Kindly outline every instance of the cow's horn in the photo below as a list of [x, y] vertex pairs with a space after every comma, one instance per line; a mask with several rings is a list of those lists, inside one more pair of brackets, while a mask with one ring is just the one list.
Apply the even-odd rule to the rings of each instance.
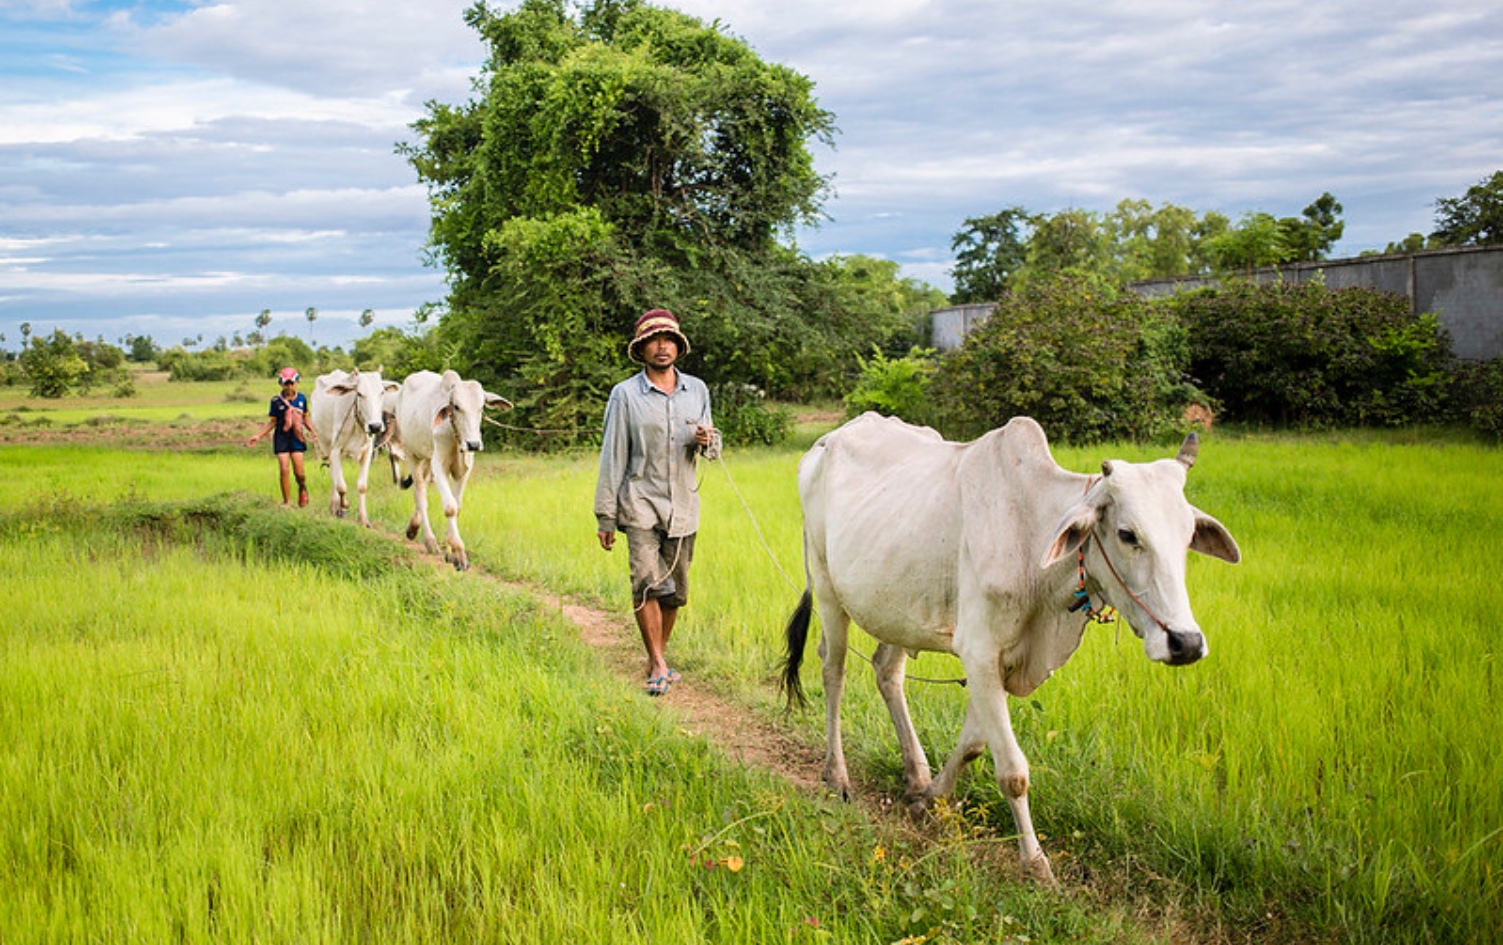
[[1186, 437], [1181, 446], [1176, 459], [1188, 469], [1193, 467], [1198, 455], [1199, 439], [1197, 433], [1191, 432]]

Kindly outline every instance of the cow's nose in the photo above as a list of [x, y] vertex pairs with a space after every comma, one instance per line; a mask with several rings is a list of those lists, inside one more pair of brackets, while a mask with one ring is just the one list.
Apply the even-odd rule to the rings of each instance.
[[368, 433], [373, 434], [378, 434], [384, 431], [384, 424], [378, 421], [368, 423], [366, 428]]
[[1171, 665], [1185, 665], [1196, 662], [1206, 654], [1206, 646], [1203, 634], [1197, 631], [1180, 631], [1171, 629], [1166, 631], [1169, 657], [1167, 663]]
[[481, 440], [470, 440], [465, 443], [466, 450], [472, 452], [479, 452], [483, 450], [483, 446]]

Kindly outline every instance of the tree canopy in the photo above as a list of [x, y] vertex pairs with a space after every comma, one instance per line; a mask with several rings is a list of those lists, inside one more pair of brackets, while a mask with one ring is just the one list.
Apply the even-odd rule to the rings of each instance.
[[951, 243], [956, 253], [954, 302], [997, 301], [1008, 288], [1066, 273], [1083, 274], [1120, 283], [1188, 275], [1208, 275], [1324, 258], [1343, 232], [1341, 203], [1325, 192], [1295, 217], [1278, 218], [1263, 212], [1247, 214], [1235, 225], [1215, 210], [1199, 216], [1193, 210], [1166, 203], [1155, 209], [1147, 200], [1124, 199], [1109, 213], [1070, 208], [1051, 214], [1034, 214], [1016, 205], [991, 215], [967, 219]]
[[[766, 62], [720, 26], [636, 0], [596, 0], [573, 11], [561, 0], [526, 0], [512, 12], [498, 13], [479, 3], [465, 15], [490, 48], [473, 100], [461, 106], [433, 103], [414, 129], [420, 139], [401, 148], [431, 193], [431, 257], [449, 272], [451, 292], [439, 327], [475, 375], [504, 389], [535, 424], [595, 427], [607, 388], [628, 369], [623, 349], [634, 320], [646, 307], [672, 308], [695, 343], [685, 366], [714, 382], [752, 383], [777, 395], [834, 394], [838, 373], [858, 370], [855, 356], [910, 330], [904, 290], [892, 271], [812, 262], [789, 245], [797, 226], [816, 223], [829, 186], [815, 169], [811, 145], [831, 142], [834, 117], [816, 104], [810, 79], [782, 65]], [[857, 290], [874, 276], [892, 282], [881, 291]]]
[[1503, 169], [1469, 188], [1461, 197], [1437, 199], [1437, 227], [1430, 237], [1435, 244], [1446, 246], [1503, 244]]

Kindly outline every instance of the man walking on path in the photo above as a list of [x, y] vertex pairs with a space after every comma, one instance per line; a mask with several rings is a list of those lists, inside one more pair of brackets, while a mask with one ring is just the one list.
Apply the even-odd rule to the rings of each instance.
[[644, 364], [644, 370], [613, 387], [606, 409], [599, 475], [594, 503], [601, 548], [612, 551], [617, 530], [626, 535], [635, 619], [647, 654], [646, 690], [649, 695], [662, 695], [680, 676], [666, 662], [666, 650], [679, 610], [688, 600], [688, 578], [699, 514], [695, 461], [698, 454], [716, 460], [721, 454], [721, 435], [713, 426], [709, 391], [703, 382], [676, 369], [675, 362], [689, 351], [689, 343], [672, 312], [655, 308], [640, 317], [627, 350], [631, 360]]

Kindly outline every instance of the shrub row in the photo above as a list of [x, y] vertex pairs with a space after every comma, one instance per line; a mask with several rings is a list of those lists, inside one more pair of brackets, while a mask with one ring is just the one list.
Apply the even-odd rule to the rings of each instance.
[[1318, 283], [1260, 285], [1242, 282], [1151, 301], [1080, 275], [1065, 275], [1009, 293], [959, 350], [940, 357], [917, 349], [904, 358], [863, 360], [861, 377], [845, 402], [850, 413], [872, 410], [933, 426], [954, 439], [972, 438], [1018, 414], [1037, 418], [1056, 440], [1079, 443], [1113, 439], [1151, 439], [1188, 428], [1187, 409], [1199, 403], [1226, 421], [1310, 428], [1456, 422], [1503, 440], [1503, 362], [1463, 364], [1452, 358], [1449, 337], [1433, 314], [1411, 314], [1403, 297], [1362, 288], [1331, 290]]

